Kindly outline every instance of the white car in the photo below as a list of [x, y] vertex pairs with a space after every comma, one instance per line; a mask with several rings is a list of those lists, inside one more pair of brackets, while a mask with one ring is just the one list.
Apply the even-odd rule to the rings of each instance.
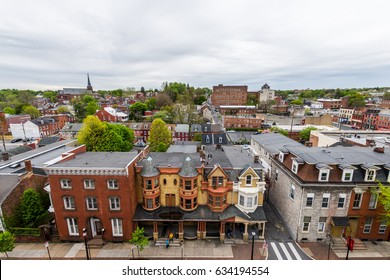
[[248, 145], [243, 145], [242, 148], [246, 150], [251, 148], [250, 147], [249, 145]]

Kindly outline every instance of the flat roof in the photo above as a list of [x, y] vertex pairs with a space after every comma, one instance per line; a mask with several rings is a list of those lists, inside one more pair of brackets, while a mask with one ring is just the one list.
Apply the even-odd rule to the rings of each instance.
[[77, 154], [74, 159], [71, 159], [66, 161], [53, 164], [48, 168], [62, 168], [66, 167], [79, 168], [124, 168], [139, 154], [136, 152], [84, 152], [86, 153]]

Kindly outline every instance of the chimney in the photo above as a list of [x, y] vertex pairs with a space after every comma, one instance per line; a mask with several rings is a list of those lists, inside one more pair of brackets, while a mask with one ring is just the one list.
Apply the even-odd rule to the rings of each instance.
[[384, 153], [385, 147], [375, 147], [374, 150], [374, 152], [380, 153]]
[[307, 147], [312, 147], [313, 143], [309, 141], [305, 141], [304, 145]]
[[257, 163], [259, 162], [259, 155], [254, 155], [254, 162]]
[[9, 160], [9, 156], [8, 152], [2, 152], [2, 160], [5, 161]]
[[32, 165], [30, 160], [26, 160], [24, 161], [25, 165], [25, 168], [27, 172], [31, 172], [33, 171], [32, 169]]

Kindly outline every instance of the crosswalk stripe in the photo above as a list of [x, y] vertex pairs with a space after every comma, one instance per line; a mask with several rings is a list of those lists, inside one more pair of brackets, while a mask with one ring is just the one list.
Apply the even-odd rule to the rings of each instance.
[[283, 259], [275, 243], [273, 242], [271, 242], [271, 245], [276, 255], [279, 260], [283, 260]]
[[291, 242], [287, 243], [293, 253], [297, 260], [302, 260], [302, 259], [295, 248]]
[[287, 260], [292, 260], [292, 258], [287, 249], [284, 243], [279, 243], [279, 244], [282, 249], [282, 250], [287, 258]]

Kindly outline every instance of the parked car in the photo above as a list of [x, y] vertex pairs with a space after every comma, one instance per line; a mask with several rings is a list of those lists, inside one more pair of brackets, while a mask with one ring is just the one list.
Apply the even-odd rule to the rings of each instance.
[[22, 141], [22, 139], [20, 138], [16, 138], [12, 140], [11, 139], [11, 143], [14, 143]]

